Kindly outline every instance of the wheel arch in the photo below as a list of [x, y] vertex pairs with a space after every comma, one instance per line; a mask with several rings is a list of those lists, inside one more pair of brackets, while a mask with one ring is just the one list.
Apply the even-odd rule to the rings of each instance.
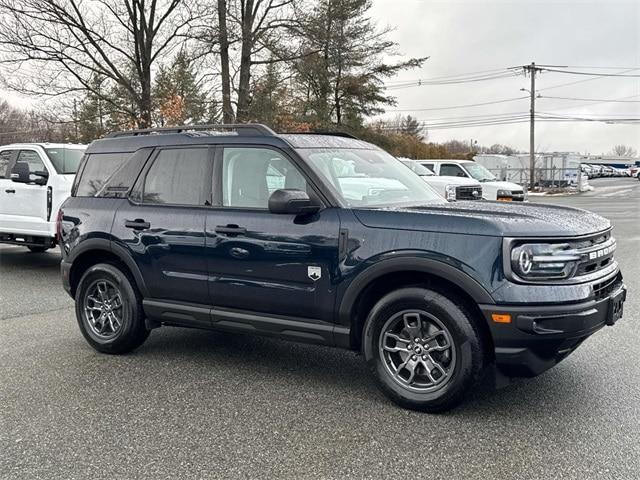
[[[495, 302], [487, 290], [471, 276], [452, 266], [436, 260], [414, 257], [404, 257], [385, 260], [368, 268], [357, 276], [350, 284], [341, 300], [338, 311], [339, 328], [349, 332], [339, 343], [346, 347], [358, 350], [361, 345], [362, 333], [368, 312], [378, 300], [395, 289], [411, 286], [422, 286], [436, 290], [461, 303], [471, 315], [489, 348], [493, 343], [489, 327], [478, 306], [480, 304], [494, 304]], [[487, 350], [493, 352], [493, 347]]]
[[139, 290], [143, 296], [147, 296], [147, 289], [142, 275], [137, 265], [122, 247], [115, 245], [107, 239], [89, 239], [82, 243], [80, 247], [73, 250], [73, 254], [67, 260], [71, 265], [69, 275], [70, 293], [75, 299], [75, 293], [79, 282], [84, 272], [93, 265], [100, 263], [112, 263], [128, 271], [134, 279]]

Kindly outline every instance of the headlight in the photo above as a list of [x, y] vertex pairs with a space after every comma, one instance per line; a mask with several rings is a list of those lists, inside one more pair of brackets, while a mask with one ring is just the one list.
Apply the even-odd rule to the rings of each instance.
[[445, 190], [445, 198], [450, 201], [455, 201], [457, 197], [456, 198], [457, 187], [454, 185], [446, 185]]
[[565, 243], [553, 244], [531, 244], [523, 244], [512, 249], [511, 254], [511, 267], [513, 272], [522, 279], [529, 280], [543, 280], [564, 279], [569, 278], [574, 275], [577, 266], [582, 256], [576, 251], [570, 248], [569, 244]]

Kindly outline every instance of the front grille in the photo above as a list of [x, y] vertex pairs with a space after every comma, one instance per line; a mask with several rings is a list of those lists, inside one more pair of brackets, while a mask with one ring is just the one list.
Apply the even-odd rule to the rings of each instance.
[[456, 188], [456, 200], [478, 200], [482, 199], [482, 187], [470, 187], [460, 186]]
[[594, 295], [596, 300], [600, 300], [609, 296], [621, 283], [622, 279], [622, 276], [619, 272], [617, 275], [607, 280], [593, 286]]
[[525, 196], [524, 191], [512, 191], [512, 200], [515, 201], [523, 201], [525, 200]]
[[582, 257], [578, 264], [575, 276], [589, 275], [597, 272], [609, 266], [613, 261], [614, 254], [616, 247], [616, 242], [609, 232], [595, 236], [587, 239], [570, 242], [570, 248], [575, 249], [577, 253]]

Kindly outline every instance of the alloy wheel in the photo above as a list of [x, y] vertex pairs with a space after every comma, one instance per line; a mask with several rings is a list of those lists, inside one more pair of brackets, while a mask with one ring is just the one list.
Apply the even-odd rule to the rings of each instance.
[[84, 302], [84, 319], [91, 332], [101, 340], [109, 340], [117, 336], [123, 325], [124, 313], [122, 297], [120, 290], [109, 280], [102, 279], [93, 282], [86, 291]]
[[406, 310], [397, 313], [387, 320], [382, 329], [379, 342], [379, 354], [387, 370], [393, 379], [405, 388], [421, 393], [433, 392], [442, 388], [451, 380], [455, 369], [456, 357], [455, 347], [450, 333], [443, 323], [430, 313], [420, 310]]

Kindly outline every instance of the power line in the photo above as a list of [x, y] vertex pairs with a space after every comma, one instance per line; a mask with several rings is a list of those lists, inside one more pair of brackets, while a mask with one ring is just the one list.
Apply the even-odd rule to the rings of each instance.
[[622, 97], [618, 99], [596, 99], [568, 97], [546, 96], [538, 96], [538, 98], [547, 99], [573, 100], [576, 101], [584, 101], [600, 103], [640, 103], [640, 100], [625, 100], [625, 99], [638, 97], [639, 95], [633, 95], [626, 97]]
[[[495, 69], [485, 70], [456, 74], [439, 76], [422, 79], [422, 81], [430, 81], [446, 79], [453, 79], [461, 77], [473, 76], [474, 75], [491, 73], [496, 72], [503, 72], [508, 69], [504, 67]], [[415, 82], [421, 81], [421, 79], [413, 79], [411, 80], [405, 80], [389, 81], [384, 83], [388, 85], [400, 83]]]
[[[610, 77], [625, 77], [640, 78], [640, 74], [632, 74], [610, 73], [586, 72], [572, 71], [541, 67], [541, 70], [549, 72], [562, 73], [574, 75], [585, 75], [589, 76]], [[636, 69], [630, 69], [633, 70], [638, 70]]]
[[490, 105], [515, 101], [523, 99], [528, 98], [528, 96], [523, 96], [519, 97], [516, 97], [487, 102], [471, 104], [451, 106], [447, 107], [434, 107], [430, 108], [410, 109], [390, 109], [385, 111], [392, 112], [415, 111], [415, 112], [424, 111], [449, 110], [452, 109], [468, 108], [473, 107]]
[[[541, 91], [568, 86], [591, 81], [598, 80], [602, 79], [604, 77], [592, 77], [594, 78], [589, 78], [565, 83], [553, 85], [546, 87], [544, 87], [537, 90]], [[638, 70], [638, 68], [631, 68], [629, 69], [625, 69], [617, 73], [625, 73], [633, 71]]]
[[513, 77], [517, 75], [514, 71], [503, 71], [498, 73], [469, 76], [468, 77], [444, 78], [439, 80], [429, 79], [419, 79], [415, 81], [409, 81], [405, 83], [385, 86], [385, 90], [397, 90], [416, 86], [439, 85], [462, 84], [476, 82]]

